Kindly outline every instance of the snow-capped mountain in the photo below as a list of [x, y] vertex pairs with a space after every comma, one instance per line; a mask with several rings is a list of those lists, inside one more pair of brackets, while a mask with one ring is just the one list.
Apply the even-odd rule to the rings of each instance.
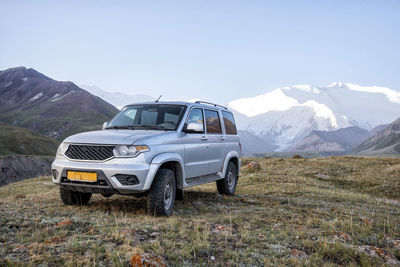
[[248, 131], [260, 137], [273, 138], [281, 151], [286, 149], [293, 144], [316, 130], [331, 131], [346, 127], [355, 126], [369, 130], [375, 126], [388, 123], [400, 116], [400, 92], [388, 88], [373, 86], [360, 86], [355, 84], [339, 82], [326, 86], [295, 85], [295, 86], [279, 88], [258, 96], [250, 98], [242, 98], [229, 102], [228, 106], [234, 111], [239, 129]]
[[105, 91], [94, 85], [80, 85], [80, 87], [86, 90], [92, 94], [97, 96], [110, 103], [119, 109], [120, 109], [126, 105], [138, 102], [154, 101], [155, 99], [153, 97], [145, 95], [139, 94], [131, 95], [118, 92], [111, 92]]

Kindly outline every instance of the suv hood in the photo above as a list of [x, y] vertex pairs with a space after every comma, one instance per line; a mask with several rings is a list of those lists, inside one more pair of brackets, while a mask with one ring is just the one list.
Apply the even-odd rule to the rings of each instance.
[[144, 137], [147, 137], [155, 135], [160, 135], [165, 134], [165, 131], [153, 130], [129, 130], [122, 129], [124, 130], [106, 130], [86, 132], [73, 135], [65, 139], [64, 142], [69, 143], [94, 144], [107, 144], [124, 145], [128, 145], [132, 144], [136, 141]]

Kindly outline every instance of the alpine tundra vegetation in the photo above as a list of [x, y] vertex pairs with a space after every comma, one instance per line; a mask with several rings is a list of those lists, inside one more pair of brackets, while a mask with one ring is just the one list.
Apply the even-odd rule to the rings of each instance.
[[0, 265], [36, 265], [45, 262], [49, 265], [83, 266], [88, 265], [106, 265], [125, 266], [140, 255], [146, 253], [162, 259], [172, 266], [180, 265], [189, 266], [251, 265], [338, 266], [346, 265], [379, 266], [395, 266], [400, 264], [400, 160], [351, 157], [330, 157], [321, 159], [244, 159], [243, 166], [253, 161], [260, 164], [261, 169], [255, 170], [244, 168], [239, 179], [236, 196], [219, 195], [214, 184], [209, 184], [185, 191], [184, 201], [177, 201], [173, 215], [168, 218], [159, 218], [147, 215], [144, 204], [146, 200], [122, 196], [103, 197], [97, 194], [88, 206], [74, 207], [62, 205], [59, 200], [58, 187], [52, 184], [50, 177], [40, 177], [0, 187]]

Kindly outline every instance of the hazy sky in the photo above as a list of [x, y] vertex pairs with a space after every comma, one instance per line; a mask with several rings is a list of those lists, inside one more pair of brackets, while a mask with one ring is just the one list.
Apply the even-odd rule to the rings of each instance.
[[57, 80], [70, 80], [78, 84], [93, 84], [110, 91], [119, 91], [133, 94], [164, 95], [163, 99], [186, 99], [197, 98], [224, 103], [240, 97], [257, 95], [278, 87], [300, 84], [327, 85], [335, 81], [353, 82], [363, 85], [378, 85], [400, 90], [400, 1], [323, 0], [309, 1], [258, 1], [254, 0], [232, 1], [188, 1], [36, 1], [0, 0], [0, 69], [18, 66], [31, 67]]

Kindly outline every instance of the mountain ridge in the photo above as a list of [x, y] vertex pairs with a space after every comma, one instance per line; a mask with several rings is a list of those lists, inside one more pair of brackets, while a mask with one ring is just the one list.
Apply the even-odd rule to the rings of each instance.
[[371, 136], [370, 132], [364, 129], [357, 127], [353, 126], [351, 127], [343, 128], [333, 131], [313, 131], [307, 136], [303, 139], [295, 144], [290, 150], [292, 152], [351, 152], [358, 145]]
[[364, 154], [368, 155], [379, 154], [396, 154], [400, 155], [400, 117], [391, 123], [385, 128], [366, 140], [358, 146], [355, 150], [358, 154]]
[[4, 123], [29, 129], [50, 137], [61, 140], [67, 136], [78, 132], [97, 129], [101, 127], [102, 122], [107, 121], [113, 117], [118, 111], [115, 107], [98, 97], [93, 95], [69, 81], [57, 81], [50, 78], [31, 68], [18, 67], [0, 71], [0, 121]]

